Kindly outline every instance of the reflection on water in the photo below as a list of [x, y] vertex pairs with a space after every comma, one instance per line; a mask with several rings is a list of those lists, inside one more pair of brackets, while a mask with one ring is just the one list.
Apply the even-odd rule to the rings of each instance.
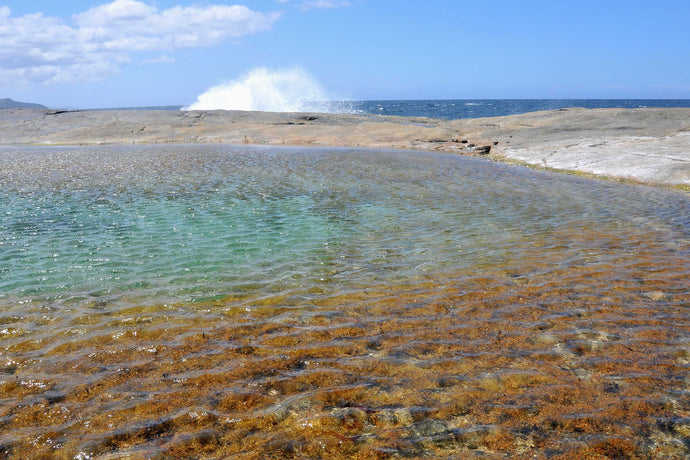
[[372, 457], [537, 455], [685, 457], [690, 433], [687, 368], [690, 363], [688, 340], [690, 202], [686, 194], [545, 173], [448, 155], [342, 149], [255, 148], [207, 146], [4, 148], [0, 156], [0, 451], [9, 456], [104, 457], [198, 456], [285, 457]]

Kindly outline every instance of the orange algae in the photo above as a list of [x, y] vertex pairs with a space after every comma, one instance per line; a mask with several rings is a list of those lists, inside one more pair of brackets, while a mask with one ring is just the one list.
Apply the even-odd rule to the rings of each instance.
[[636, 254], [617, 266], [577, 264], [558, 266], [547, 256], [518, 267], [494, 265], [475, 273], [454, 273], [400, 286], [384, 286], [327, 295], [303, 293], [253, 299], [248, 295], [205, 304], [134, 307], [107, 314], [94, 308], [90, 318], [78, 318], [54, 340], [33, 337], [7, 319], [3, 326], [16, 332], [3, 336], [0, 420], [0, 453], [7, 458], [144, 458], [183, 457], [206, 458], [407, 458], [424, 457], [623, 458], [685, 458], [690, 452], [690, 405], [688, 401], [688, 318], [687, 261], [679, 255]]

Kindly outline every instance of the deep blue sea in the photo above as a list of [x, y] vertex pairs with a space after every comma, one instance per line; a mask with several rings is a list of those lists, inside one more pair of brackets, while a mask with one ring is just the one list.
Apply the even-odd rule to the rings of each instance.
[[[318, 103], [315, 109], [305, 109], [301, 111], [322, 111], [434, 118], [445, 119], [477, 118], [512, 115], [537, 111], [550, 110], [573, 107], [596, 108], [631, 108], [654, 107], [690, 107], [690, 99], [460, 99], [456, 100], [382, 100], [360, 101], [342, 101], [326, 103]], [[184, 106], [164, 106], [158, 107], [133, 108], [133, 109], [168, 110], [179, 110]]]
[[477, 118], [512, 115], [530, 112], [572, 107], [597, 108], [630, 108], [653, 107], [690, 107], [690, 99], [541, 99], [492, 99], [470, 100], [401, 100], [379, 101], [356, 101], [348, 102], [354, 112], [387, 115], [424, 117], [448, 119]]

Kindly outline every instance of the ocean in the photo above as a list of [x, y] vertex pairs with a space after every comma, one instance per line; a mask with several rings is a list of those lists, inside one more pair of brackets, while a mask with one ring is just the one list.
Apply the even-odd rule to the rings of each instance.
[[[449, 154], [389, 150], [196, 144], [188, 145], [0, 147], [0, 458], [449, 458], [526, 456], [683, 458], [687, 456], [687, 381], [690, 290], [690, 198], [686, 192], [558, 174]], [[373, 102], [361, 110], [413, 115], [497, 114], [493, 102]], [[517, 110], [504, 100], [499, 111]]]
[[[306, 103], [299, 107], [299, 111], [318, 111], [420, 117], [447, 119], [477, 118], [512, 115], [537, 111], [574, 107], [581, 107], [593, 109], [600, 108], [686, 107], [690, 107], [690, 99], [489, 99], [461, 100], [399, 100], [343, 101]], [[172, 106], [140, 107], [125, 108], [127, 110], [181, 110], [184, 106], [174, 105]]]
[[342, 103], [345, 109], [358, 113], [366, 113], [386, 115], [425, 117], [443, 119], [479, 118], [512, 115], [537, 111], [550, 110], [573, 107], [580, 107], [592, 109], [603, 108], [679, 107], [690, 107], [690, 99], [516, 99], [481, 99], [479, 100], [402, 100], [380, 101], [355, 101]]

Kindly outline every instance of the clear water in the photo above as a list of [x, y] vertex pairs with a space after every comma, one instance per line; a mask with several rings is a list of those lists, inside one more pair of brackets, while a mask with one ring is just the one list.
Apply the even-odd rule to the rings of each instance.
[[[25, 301], [83, 302], [118, 299], [134, 302], [199, 301], [252, 290], [269, 289], [278, 292], [322, 283], [326, 287], [348, 282], [358, 286], [417, 279], [425, 273], [482, 266], [511, 257], [535, 235], [576, 227], [580, 221], [597, 221], [604, 229], [634, 222], [642, 228], [669, 228], [668, 245], [682, 244], [687, 237], [687, 210], [685, 197], [659, 198], [666, 192], [642, 190], [635, 193], [647, 201], [631, 202], [626, 188], [558, 176], [557, 180], [538, 172], [441, 155], [401, 152], [341, 151], [218, 147], [116, 147], [53, 149], [14, 149], [3, 153], [0, 186], [1, 303]], [[615, 197], [607, 189], [620, 190]]]
[[[357, 455], [467, 455], [472, 452], [580, 453], [584, 456], [617, 448], [630, 455], [683, 454], [681, 415], [687, 410], [688, 277], [690, 273], [690, 200], [686, 193], [585, 179], [442, 154], [376, 150], [284, 148], [211, 145], [2, 148], [0, 156], [0, 445], [8, 455], [89, 456], [119, 453], [132, 456], [245, 455], [326, 458]], [[629, 447], [623, 440], [651, 431], [659, 436]]]

